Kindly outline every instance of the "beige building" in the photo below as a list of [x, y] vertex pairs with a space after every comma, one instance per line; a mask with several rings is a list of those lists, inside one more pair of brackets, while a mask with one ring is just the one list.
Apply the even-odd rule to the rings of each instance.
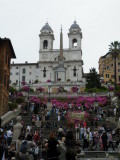
[[[99, 63], [99, 72], [101, 79], [103, 79], [105, 83], [114, 82], [115, 80], [114, 76], [115, 72], [114, 73], [115, 67], [115, 60], [112, 55], [112, 54], [108, 52], [107, 54], [101, 57], [100, 56]], [[120, 53], [116, 59], [116, 82], [119, 83], [120, 83]]]

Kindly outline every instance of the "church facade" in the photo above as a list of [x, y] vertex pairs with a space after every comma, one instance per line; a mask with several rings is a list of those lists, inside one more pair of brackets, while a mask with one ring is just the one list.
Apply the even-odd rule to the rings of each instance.
[[11, 79], [11, 84], [16, 83], [18, 86], [19, 82], [24, 81], [28, 83], [33, 83], [37, 80], [39, 82], [46, 82], [49, 80], [52, 82], [57, 82], [58, 80], [62, 82], [65, 82], [70, 81], [74, 83], [75, 82], [82, 82], [84, 81], [83, 74], [83, 68], [82, 51], [81, 47], [82, 33], [80, 28], [76, 21], [74, 21], [69, 30], [68, 37], [69, 41], [69, 45], [68, 49], [64, 49], [63, 46], [63, 35], [62, 30], [61, 28], [60, 39], [60, 48], [58, 49], [53, 49], [54, 39], [54, 33], [52, 29], [48, 23], [45, 24], [40, 31], [40, 35], [39, 36], [40, 40], [39, 59], [37, 63], [27, 63], [29, 62], [18, 64], [12, 63], [11, 66], [11, 74], [10, 81]]

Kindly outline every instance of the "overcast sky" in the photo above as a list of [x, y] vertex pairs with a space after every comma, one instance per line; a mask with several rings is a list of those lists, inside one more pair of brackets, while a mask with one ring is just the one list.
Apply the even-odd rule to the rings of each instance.
[[40, 31], [48, 19], [49, 26], [50, 25], [54, 32], [55, 39], [54, 44], [54, 48], [57, 49], [59, 48], [60, 30], [60, 26], [63, 25], [63, 44], [64, 48], [68, 48], [68, 31], [70, 27], [75, 19], [79, 25], [82, 31], [83, 37], [82, 42], [82, 46], [84, 66], [83, 65], [84, 72], [89, 72], [90, 67], [95, 67], [98, 71], [98, 61], [100, 56], [102, 56], [108, 52], [110, 43], [117, 40], [120, 41], [120, 0], [0, 0], [0, 37], [3, 38], [5, 37], [10, 38], [17, 58], [14, 62], [17, 63], [24, 63], [25, 61], [32, 62], [36, 63], [39, 59], [39, 43], [40, 45], [39, 37]]

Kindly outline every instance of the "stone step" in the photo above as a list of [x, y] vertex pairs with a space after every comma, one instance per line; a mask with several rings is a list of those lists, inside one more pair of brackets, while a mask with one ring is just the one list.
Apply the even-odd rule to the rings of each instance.
[[87, 158], [91, 158], [89, 157], [94, 158], [105, 158], [106, 156], [106, 152], [102, 151], [84, 151], [86, 159]]

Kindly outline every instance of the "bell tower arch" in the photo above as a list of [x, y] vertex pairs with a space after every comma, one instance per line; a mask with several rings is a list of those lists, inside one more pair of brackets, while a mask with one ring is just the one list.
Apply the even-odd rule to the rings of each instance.
[[68, 36], [69, 38], [69, 48], [70, 50], [81, 49], [81, 45], [82, 33], [80, 28], [76, 21], [74, 21], [74, 22], [71, 26], [69, 30]]
[[52, 28], [50, 27], [48, 23], [46, 23], [42, 28], [40, 31], [41, 32], [39, 36], [40, 38], [40, 51], [44, 51], [42, 52], [46, 51], [49, 51], [53, 49], [53, 46], [54, 36]]

